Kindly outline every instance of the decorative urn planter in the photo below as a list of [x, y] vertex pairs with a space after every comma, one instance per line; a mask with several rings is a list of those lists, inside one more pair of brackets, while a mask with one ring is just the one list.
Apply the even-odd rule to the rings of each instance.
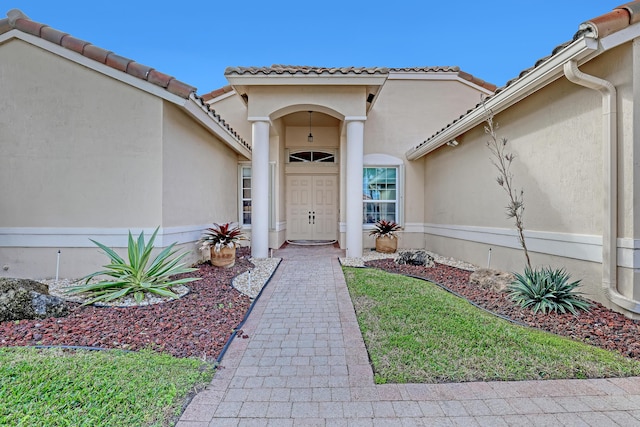
[[220, 267], [229, 268], [235, 266], [236, 252], [236, 246], [230, 247], [226, 246], [219, 249], [221, 250], [216, 250], [215, 247], [210, 247], [210, 251], [211, 263], [213, 266]]
[[383, 253], [395, 253], [397, 250], [398, 241], [397, 237], [381, 236], [376, 238], [375, 242], [376, 246], [376, 252]]
[[236, 249], [239, 245], [239, 241], [246, 239], [239, 225], [227, 222], [222, 224], [214, 223], [212, 228], [205, 229], [199, 241], [201, 250], [209, 249], [210, 255], [210, 261], [213, 266], [227, 268], [235, 265]]
[[383, 253], [394, 253], [397, 251], [398, 241], [398, 237], [396, 233], [402, 228], [395, 221], [382, 219], [374, 223], [374, 227], [368, 234], [375, 237], [376, 252]]

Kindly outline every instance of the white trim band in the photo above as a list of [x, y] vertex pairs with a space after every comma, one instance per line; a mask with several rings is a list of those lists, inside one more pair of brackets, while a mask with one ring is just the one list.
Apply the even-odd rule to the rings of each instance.
[[[597, 235], [574, 234], [525, 230], [525, 234], [528, 249], [533, 252], [570, 258], [593, 262], [602, 262], [602, 237]], [[499, 246], [519, 249], [520, 245], [518, 241], [516, 230], [490, 227], [465, 226], [442, 224], [424, 224], [426, 234]], [[632, 268], [636, 269], [640, 268], [640, 239], [620, 238], [617, 240], [618, 262], [618, 267]]]
[[[95, 240], [111, 248], [127, 248], [129, 228], [81, 228], [63, 227], [59, 228], [53, 227], [0, 227], [0, 247], [39, 247], [62, 248], [74, 248], [97, 247], [89, 239]], [[205, 229], [209, 228], [212, 224], [199, 225], [168, 227], [159, 229], [154, 246], [160, 248], [166, 247], [175, 242], [179, 244], [194, 243], [199, 239]], [[155, 228], [132, 228], [131, 233], [135, 238], [144, 230], [146, 241], [154, 233]]]

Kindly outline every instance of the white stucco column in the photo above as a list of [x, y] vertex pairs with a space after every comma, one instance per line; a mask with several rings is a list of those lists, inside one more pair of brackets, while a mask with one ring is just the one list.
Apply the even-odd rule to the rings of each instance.
[[363, 196], [362, 187], [363, 165], [364, 123], [364, 118], [358, 118], [356, 119], [344, 118], [347, 123], [346, 172], [346, 257], [361, 257], [363, 248]]
[[251, 255], [255, 258], [268, 258], [269, 227], [269, 133], [270, 125], [268, 119], [252, 121], [252, 168], [251, 191], [252, 202], [251, 227]]

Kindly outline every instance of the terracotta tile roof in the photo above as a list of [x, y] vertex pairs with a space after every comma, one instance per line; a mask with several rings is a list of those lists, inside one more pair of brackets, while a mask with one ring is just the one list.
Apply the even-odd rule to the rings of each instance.
[[[572, 39], [557, 46], [552, 50], [551, 54], [536, 61], [533, 66], [520, 72], [518, 76], [508, 81], [504, 86], [497, 89], [494, 94], [485, 98], [485, 101], [494, 97], [533, 71], [563, 50], [575, 41], [586, 35], [597, 38], [605, 37], [628, 27], [640, 21], [640, 0], [636, 0], [617, 7], [614, 10], [582, 23]], [[482, 107], [484, 103], [481, 102], [454, 121], [448, 124], [443, 128], [415, 147], [417, 149], [427, 144], [438, 135], [477, 109]]]
[[48, 26], [31, 20], [19, 10], [14, 9], [7, 12], [7, 18], [0, 20], [0, 35], [14, 29], [21, 31], [43, 39], [78, 53], [86, 57], [128, 74], [132, 76], [149, 82], [165, 89], [169, 92], [185, 99], [189, 98], [191, 94], [196, 92], [196, 88], [167, 75], [127, 58], [118, 55], [113, 52], [103, 49], [88, 42], [74, 37], [66, 33], [59, 31]]
[[456, 72], [460, 78], [468, 81], [492, 91], [496, 91], [496, 85], [490, 83], [476, 77], [470, 74], [460, 70], [459, 66], [430, 66], [428, 67], [416, 67], [394, 68], [389, 68], [389, 71], [396, 72]]
[[206, 94], [202, 95], [201, 96], [201, 97], [205, 102], [230, 92], [233, 91], [233, 87], [231, 85], [227, 85], [223, 87], [212, 91]]
[[256, 75], [260, 74], [267, 75], [277, 74], [300, 75], [371, 75], [375, 74], [386, 75], [390, 72], [457, 72], [459, 77], [492, 91], [495, 91], [496, 86], [462, 71], [456, 66], [437, 66], [415, 67], [396, 68], [378, 67], [345, 67], [333, 68], [304, 66], [282, 65], [275, 64], [269, 67], [228, 67], [225, 71], [225, 76], [232, 75], [242, 75], [247, 74]]
[[247, 74], [256, 75], [260, 74], [269, 75], [277, 74], [302, 75], [347, 75], [352, 74], [359, 75], [388, 74], [389, 69], [384, 67], [348, 67], [334, 68], [320, 67], [304, 66], [282, 65], [276, 64], [269, 67], [227, 67], [224, 73], [226, 75], [240, 75]]
[[201, 109], [206, 112], [209, 117], [214, 120], [227, 130], [234, 138], [250, 151], [252, 151], [251, 145], [244, 140], [226, 121], [226, 120], [221, 117], [210, 105], [206, 103], [206, 98], [198, 96], [194, 93], [191, 95], [191, 99], [196, 102]]

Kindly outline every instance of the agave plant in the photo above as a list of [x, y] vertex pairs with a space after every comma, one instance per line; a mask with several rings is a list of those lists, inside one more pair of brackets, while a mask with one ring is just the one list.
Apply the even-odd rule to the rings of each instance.
[[530, 307], [535, 312], [541, 311], [545, 314], [552, 311], [564, 313], [568, 311], [576, 315], [578, 309], [588, 311], [591, 304], [580, 295], [582, 294], [573, 290], [579, 285], [580, 280], [570, 282], [570, 275], [563, 269], [553, 269], [549, 267], [538, 269], [531, 269], [526, 267], [523, 275], [514, 273], [516, 279], [509, 287], [509, 294], [514, 301], [524, 308]]
[[[175, 258], [169, 259], [179, 251], [173, 249], [175, 242], [159, 253], [149, 266], [154, 241], [159, 229], [158, 226], [146, 245], [144, 239], [144, 232], [141, 232], [138, 238], [134, 240], [130, 231], [128, 238], [128, 263], [113, 250], [94, 240], [89, 239], [103, 250], [112, 262], [104, 266], [105, 270], [95, 272], [82, 278], [85, 284], [71, 287], [66, 291], [71, 294], [84, 293], [89, 293], [92, 297], [83, 304], [91, 304], [97, 302], [109, 302], [128, 295], [132, 293], [137, 303], [142, 302], [146, 293], [152, 293], [163, 297], [178, 298], [177, 294], [170, 290], [171, 287], [198, 280], [198, 278], [183, 278], [172, 280], [170, 276], [195, 271], [195, 268], [187, 268], [184, 263], [179, 263], [189, 252], [184, 252]], [[88, 283], [97, 276], [109, 276], [111, 280], [104, 280], [97, 283]]]
[[369, 235], [377, 237], [395, 237], [395, 233], [402, 228], [396, 222], [382, 219], [382, 220], [377, 221], [374, 225], [375, 228], [369, 232]]
[[205, 249], [213, 247], [216, 252], [218, 252], [224, 247], [236, 247], [240, 240], [246, 239], [240, 226], [234, 223], [224, 223], [222, 224], [214, 223], [212, 227], [205, 230], [199, 240], [201, 244], [201, 249]]

